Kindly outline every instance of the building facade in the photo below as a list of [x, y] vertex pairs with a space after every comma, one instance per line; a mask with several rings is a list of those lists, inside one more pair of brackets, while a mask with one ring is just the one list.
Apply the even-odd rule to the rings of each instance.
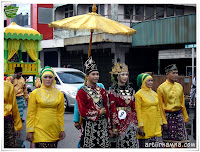
[[[142, 72], [152, 72], [155, 74], [165, 74], [163, 69], [167, 64], [176, 63], [180, 69], [179, 73], [183, 75], [190, 74], [192, 61], [191, 56], [191, 49], [185, 49], [185, 44], [196, 44], [196, 5], [190, 5], [156, 4], [151, 5], [139, 4], [97, 4], [97, 13], [103, 16], [117, 21], [136, 30], [136, 34], [131, 36], [113, 35], [100, 32], [93, 34], [92, 49], [92, 55], [98, 66], [100, 73], [100, 82], [104, 83], [107, 89], [111, 85], [110, 74], [111, 68], [118, 58], [129, 66], [130, 76], [130, 81], [134, 83], [138, 74]], [[86, 61], [88, 53], [89, 46], [90, 32], [86, 30], [76, 31], [49, 28], [48, 25], [50, 22], [60, 20], [68, 17], [85, 14], [92, 11], [92, 4], [31, 4], [31, 27], [37, 30], [43, 35], [44, 39], [41, 43], [43, 49], [40, 53], [41, 67], [48, 65], [55, 67], [62, 67], [65, 65], [69, 64], [73, 67], [84, 71], [83, 63]]]

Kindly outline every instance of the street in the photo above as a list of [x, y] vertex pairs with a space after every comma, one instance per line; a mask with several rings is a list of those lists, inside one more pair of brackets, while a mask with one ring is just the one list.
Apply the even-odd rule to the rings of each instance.
[[[77, 148], [77, 146], [79, 139], [80, 130], [78, 130], [74, 127], [73, 118], [73, 108], [70, 108], [66, 113], [65, 111], [64, 117], [65, 127], [65, 131], [66, 135], [65, 139], [59, 142], [58, 143], [58, 148]], [[21, 131], [21, 135], [20, 139], [24, 141], [25, 148], [29, 148], [30, 147], [30, 143], [27, 141], [26, 140], [26, 122], [27, 108], [25, 108], [24, 111], [24, 115], [23, 117], [25, 121], [23, 124], [23, 130]]]
[[[74, 127], [73, 118], [73, 108], [69, 108], [65, 113], [64, 115], [65, 129], [66, 136], [65, 139], [59, 142], [58, 143], [58, 148], [77, 148], [77, 146], [79, 139], [80, 130], [78, 130]], [[196, 141], [193, 137], [193, 123], [194, 113], [194, 109], [190, 108], [189, 107], [188, 113], [189, 111], [189, 119], [190, 119], [187, 126], [188, 126], [187, 129], [189, 137], [189, 147], [187, 148], [195, 148], [196, 142]], [[25, 122], [23, 124], [23, 128], [25, 128], [21, 131], [21, 135], [20, 139], [24, 141], [25, 148], [29, 148], [30, 147], [30, 143], [27, 141], [26, 140], [26, 122]], [[24, 120], [26, 121], [27, 108], [25, 108], [24, 111], [24, 117], [23, 115]]]

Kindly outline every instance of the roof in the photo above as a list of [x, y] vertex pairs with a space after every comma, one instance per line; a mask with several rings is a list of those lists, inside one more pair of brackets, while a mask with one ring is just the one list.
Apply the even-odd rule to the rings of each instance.
[[37, 30], [30, 28], [23, 27], [18, 25], [14, 22], [13, 21], [10, 25], [5, 28], [4, 29], [4, 38], [7, 39], [15, 39], [20, 40], [18, 39], [26, 40], [24, 39], [31, 40], [29, 39], [36, 40], [41, 40], [43, 39], [43, 35], [38, 32]]

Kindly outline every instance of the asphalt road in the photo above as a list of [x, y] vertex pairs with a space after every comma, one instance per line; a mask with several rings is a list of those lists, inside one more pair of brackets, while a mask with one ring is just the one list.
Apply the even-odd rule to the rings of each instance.
[[[78, 130], [74, 127], [73, 118], [73, 108], [71, 108], [64, 114], [65, 130], [66, 136], [64, 140], [58, 142], [58, 148], [77, 148], [77, 146], [79, 139], [80, 130]], [[26, 141], [24, 142], [25, 148], [29, 148], [30, 147], [30, 143], [27, 141], [26, 140], [26, 123], [27, 122], [23, 123], [23, 130], [21, 131], [21, 135], [20, 139], [23, 141]], [[27, 107], [25, 110], [24, 108], [24, 115], [23, 117], [26, 122], [27, 111]]]
[[[77, 148], [77, 146], [79, 139], [80, 130], [78, 130], [74, 127], [73, 118], [73, 108], [71, 108], [64, 114], [65, 130], [66, 136], [64, 140], [58, 142], [58, 148]], [[189, 139], [190, 143], [188, 143], [193, 145], [188, 147], [190, 148], [194, 148], [198, 145], [196, 145], [196, 141], [193, 137], [193, 123], [194, 113], [194, 109], [189, 109], [188, 111], [189, 117], [188, 128], [187, 126], [189, 133], [188, 131]], [[23, 141], [24, 141], [25, 148], [29, 148], [30, 147], [30, 143], [27, 141], [26, 140], [26, 123], [27, 122], [23, 123], [23, 128], [25, 128], [21, 131], [21, 135], [20, 139]], [[23, 116], [26, 121], [26, 119], [27, 109], [24, 109], [24, 116]]]

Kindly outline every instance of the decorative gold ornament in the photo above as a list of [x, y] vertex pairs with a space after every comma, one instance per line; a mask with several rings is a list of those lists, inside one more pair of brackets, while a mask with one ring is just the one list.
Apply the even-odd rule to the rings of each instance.
[[99, 98], [93, 98], [93, 100], [96, 104], [99, 100]]
[[112, 72], [111, 70], [110, 74], [118, 74], [122, 72], [128, 72], [128, 66], [127, 65], [123, 63], [124, 64], [120, 64], [118, 61], [112, 68]]
[[129, 104], [131, 100], [129, 99], [124, 101], [126, 102], [124, 103]]

